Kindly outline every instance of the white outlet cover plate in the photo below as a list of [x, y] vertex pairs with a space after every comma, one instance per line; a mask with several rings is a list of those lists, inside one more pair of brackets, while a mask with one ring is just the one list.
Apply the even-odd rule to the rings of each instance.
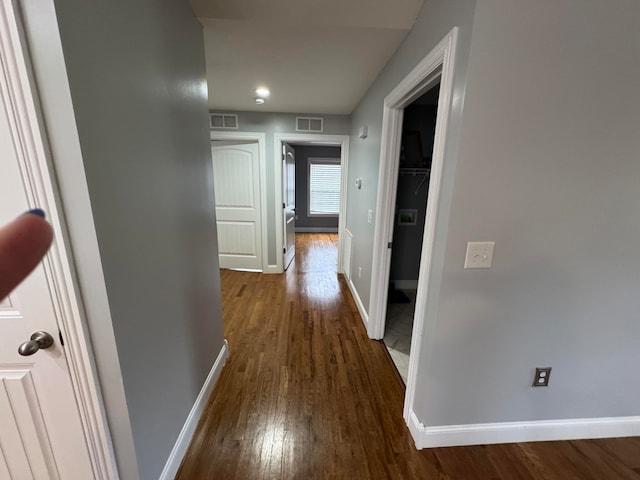
[[492, 264], [495, 242], [469, 242], [468, 241], [464, 267], [465, 269], [490, 268]]

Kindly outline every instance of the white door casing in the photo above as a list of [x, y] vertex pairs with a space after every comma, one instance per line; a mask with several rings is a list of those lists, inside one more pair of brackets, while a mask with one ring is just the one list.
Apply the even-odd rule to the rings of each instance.
[[284, 258], [283, 265], [283, 269], [287, 270], [292, 261], [295, 256], [295, 162], [295, 150], [289, 145], [283, 143], [282, 156], [283, 154], [283, 163], [282, 170], [283, 180], [282, 182], [283, 190], [282, 194], [283, 198], [283, 222], [284, 226], [283, 239], [283, 252]]
[[[26, 281], [0, 303], [0, 379], [1, 389], [0, 423], [0, 478], [18, 478], [113, 479], [119, 478], [95, 368], [89, 336], [83, 321], [81, 303], [73, 278], [72, 261], [64, 232], [64, 221], [56, 192], [57, 187], [49, 165], [47, 142], [38, 113], [38, 102], [29, 72], [30, 66], [20, 17], [14, 0], [0, 0], [0, 172], [0, 224], [28, 208], [43, 207], [54, 230], [55, 240], [46, 257]], [[52, 347], [28, 357], [18, 355], [17, 346], [28, 338], [36, 330], [49, 330], [56, 342]], [[64, 348], [60, 343], [60, 336], [65, 340]], [[43, 17], [49, 13], [41, 9]], [[23, 468], [30, 468], [24, 475]]]
[[[15, 479], [74, 479], [93, 478], [93, 471], [76, 402], [65, 352], [59, 340], [59, 331], [50, 286], [44, 269], [41, 263], [36, 269], [0, 306], [0, 478]], [[6, 223], [19, 213], [27, 210], [29, 205], [10, 130], [4, 99], [0, 98], [0, 194], [0, 224]], [[28, 340], [35, 331], [47, 331], [54, 339], [54, 346], [27, 357], [18, 354], [18, 346]]]
[[258, 143], [248, 143], [240, 145], [212, 146], [212, 156], [214, 176], [214, 185], [220, 268], [262, 270], [262, 222], [259, 157]]
[[[433, 327], [427, 315], [428, 299], [433, 288], [431, 280], [436, 229], [441, 191], [449, 117], [452, 107], [455, 58], [458, 28], [454, 27], [385, 98], [383, 111], [374, 240], [371, 287], [367, 329], [370, 339], [381, 339], [384, 335], [391, 251], [388, 245], [392, 239], [402, 128], [403, 110], [439, 81], [440, 87], [434, 144], [422, 248], [407, 380], [403, 416], [407, 424], [411, 425], [414, 407], [418, 365], [422, 354], [428, 357], [433, 337], [430, 333]], [[416, 440], [415, 431], [411, 432]]]
[[338, 262], [337, 269], [339, 274], [344, 273], [343, 267], [344, 263], [344, 247], [346, 231], [346, 217], [348, 197], [348, 181], [349, 135], [293, 133], [274, 133], [274, 140], [273, 161], [274, 177], [276, 182], [275, 189], [275, 199], [274, 206], [276, 214], [276, 241], [277, 249], [276, 254], [277, 264], [272, 267], [271, 273], [283, 273], [284, 256], [282, 246], [284, 242], [284, 215], [281, 215], [284, 200], [282, 184], [283, 178], [282, 145], [287, 142], [296, 142], [330, 144], [341, 147], [340, 163], [341, 167], [341, 194], [338, 233]]

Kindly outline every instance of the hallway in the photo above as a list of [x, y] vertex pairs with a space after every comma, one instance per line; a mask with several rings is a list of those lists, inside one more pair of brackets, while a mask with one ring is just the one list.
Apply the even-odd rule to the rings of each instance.
[[230, 356], [210, 399], [177, 478], [181, 480], [338, 479], [493, 479], [640, 478], [640, 439], [595, 440], [449, 448], [417, 451], [402, 417], [404, 387], [388, 356], [383, 343], [369, 339], [344, 280], [336, 274], [337, 252], [337, 234], [296, 234], [296, 259], [284, 276], [221, 270], [225, 335], [229, 342]]
[[418, 478], [412, 469], [424, 466], [401, 416], [404, 388], [389, 360], [383, 344], [369, 339], [343, 279], [336, 274], [337, 256], [337, 234], [296, 234], [296, 259], [284, 276], [221, 270], [225, 335], [229, 342], [230, 355], [178, 477], [182, 479], [211, 479], [414, 478]]

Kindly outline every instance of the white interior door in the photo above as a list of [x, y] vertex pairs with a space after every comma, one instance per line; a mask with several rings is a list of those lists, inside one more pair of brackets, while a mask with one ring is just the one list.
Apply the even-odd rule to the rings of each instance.
[[290, 145], [283, 143], [283, 204], [284, 226], [284, 261], [283, 267], [285, 271], [288, 268], [292, 261], [295, 255], [295, 151]]
[[261, 240], [262, 234], [260, 192], [259, 152], [257, 143], [212, 146], [214, 182], [220, 267], [241, 269], [262, 270], [262, 255]]
[[[76, 400], [72, 386], [64, 348], [61, 344], [52, 295], [57, 292], [41, 264], [7, 299], [0, 299], [0, 479], [64, 479], [77, 480], [94, 478]], [[18, 164], [14, 142], [9, 130], [6, 107], [0, 95], [0, 224], [4, 224], [28, 209], [26, 191]], [[53, 339], [53, 345], [27, 356], [18, 354], [18, 347], [38, 331], [48, 332]]]

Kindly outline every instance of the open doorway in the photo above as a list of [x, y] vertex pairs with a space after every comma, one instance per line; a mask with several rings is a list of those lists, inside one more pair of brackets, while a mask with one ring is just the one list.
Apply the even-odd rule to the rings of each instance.
[[[292, 218], [285, 218], [285, 228], [284, 267], [286, 271], [294, 254], [289, 236], [294, 233], [296, 243], [307, 242], [317, 234], [338, 234], [341, 199], [341, 146], [337, 144], [320, 144], [308, 142], [293, 142], [285, 145], [285, 154], [293, 164], [293, 171], [286, 158], [283, 162], [283, 188], [285, 215], [291, 201], [286, 199], [293, 196], [294, 202]], [[338, 247], [336, 242], [327, 242], [327, 245], [334, 245], [335, 251], [325, 257], [333, 260], [337, 272], [337, 255]], [[290, 184], [293, 179], [293, 189]]]
[[450, 186], [444, 184], [444, 170], [445, 160], [453, 168], [454, 153], [447, 149], [449, 122], [454, 104], [454, 70], [458, 30], [455, 26], [395, 87], [384, 99], [374, 237], [372, 273], [367, 329], [370, 339], [384, 339], [391, 261], [393, 232], [397, 219], [395, 213], [395, 202], [398, 183], [404, 109], [439, 83], [438, 101], [432, 157], [429, 172], [428, 191], [422, 247], [419, 264], [419, 274], [416, 295], [403, 416], [410, 428], [420, 428], [415, 419], [414, 406], [418, 376], [418, 369], [424, 355], [428, 357], [433, 346], [429, 340], [434, 324], [434, 319], [429, 301], [437, 291], [441, 272], [444, 252], [435, 248], [436, 233], [445, 231], [446, 227], [439, 215], [442, 201], [449, 201]]
[[[348, 172], [348, 136], [340, 135], [308, 134], [278, 134], [274, 134], [274, 160], [276, 183], [276, 207], [283, 214], [277, 215], [276, 242], [279, 247], [277, 260], [280, 271], [284, 271], [296, 254], [291, 252], [291, 242], [287, 240], [292, 230], [298, 234], [309, 233], [337, 233], [337, 273], [343, 273], [343, 242], [345, 229], [347, 180]], [[294, 173], [291, 173], [291, 165], [286, 163], [287, 158], [294, 158]], [[292, 196], [291, 179], [293, 179], [293, 196], [295, 203], [292, 207], [289, 200]], [[293, 208], [294, 214], [288, 214]]]
[[384, 335], [383, 340], [396, 367], [405, 384], [408, 378], [409, 360], [423, 239], [429, 190], [429, 178], [432, 160], [440, 83], [439, 82], [403, 110], [403, 125], [395, 203], [395, 216], [388, 288], [387, 306]]

